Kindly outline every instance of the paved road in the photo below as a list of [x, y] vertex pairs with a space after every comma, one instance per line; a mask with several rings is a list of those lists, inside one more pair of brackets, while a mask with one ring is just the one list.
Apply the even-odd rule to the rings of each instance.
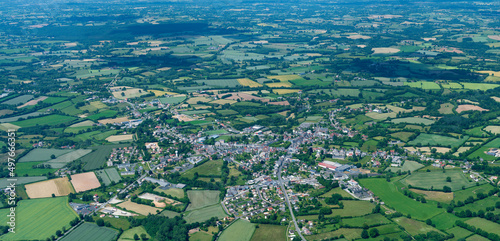
[[288, 193], [287, 195], [286, 190], [281, 177], [282, 165], [280, 165], [278, 169], [278, 174], [277, 172], [279, 182], [287, 204], [290, 211], [295, 228], [297, 233], [303, 241], [305, 241], [306, 240], [301, 233], [300, 229], [299, 228], [293, 212], [292, 206], [288, 198]]

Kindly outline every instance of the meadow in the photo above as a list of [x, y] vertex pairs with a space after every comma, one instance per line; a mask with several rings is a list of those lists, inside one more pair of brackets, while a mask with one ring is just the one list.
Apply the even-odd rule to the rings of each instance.
[[485, 231], [490, 233], [494, 233], [498, 234], [498, 232], [500, 229], [500, 224], [481, 218], [477, 217], [475, 217], [465, 222], [468, 224], [477, 227], [475, 228], [480, 228]]
[[213, 217], [223, 218], [228, 216], [224, 211], [219, 203], [214, 205], [205, 207], [190, 211], [185, 213], [184, 218], [188, 223], [201, 222], [205, 221]]
[[337, 237], [344, 235], [346, 241], [347, 240], [353, 240], [361, 238], [362, 229], [361, 229], [339, 228], [341, 229], [335, 230], [337, 231], [328, 232], [312, 235], [307, 237], [307, 240], [312, 241], [320, 241], [326, 239], [326, 238]]
[[417, 162], [413, 161], [405, 161], [402, 167], [388, 167], [387, 170], [391, 170], [392, 172], [396, 172], [400, 170], [400, 171], [404, 172], [406, 171], [410, 171], [412, 172], [421, 168], [425, 166]]
[[204, 190], [191, 190], [187, 192], [187, 193], [190, 203], [186, 210], [187, 211], [198, 209], [209, 206], [219, 203], [219, 197], [220, 191]]
[[86, 155], [81, 158], [82, 162], [86, 163], [83, 169], [87, 171], [97, 169], [103, 166], [107, 160], [106, 157], [112, 152], [113, 148], [129, 147], [129, 144], [116, 144], [114, 145], [104, 145], [93, 148], [92, 152]]
[[183, 173], [182, 172], [182, 176], [189, 178], [192, 178], [196, 172], [201, 176], [220, 176], [221, 174], [222, 160], [211, 160], [206, 162], [201, 165], [191, 169]]
[[[447, 170], [445, 174], [441, 171], [421, 172], [415, 172], [400, 181], [413, 187], [417, 187], [424, 188], [428, 190], [432, 188], [435, 190], [442, 190], [444, 185], [450, 187], [452, 191], [459, 190], [463, 187], [467, 188], [476, 185], [475, 182], [471, 181], [465, 176], [461, 170]], [[451, 182], [447, 182], [446, 180], [447, 176], [451, 178]]]
[[464, 190], [459, 190], [454, 192], [454, 198], [455, 202], [462, 201], [462, 202], [466, 200], [469, 196], [473, 196], [473, 197], [477, 196], [478, 193], [482, 193], [485, 194], [494, 189], [494, 188], [492, 185], [488, 184], [484, 184], [482, 185], [468, 188]]
[[447, 146], [456, 147], [460, 146], [464, 143], [466, 142], [469, 137], [468, 136], [464, 136], [460, 139], [444, 136], [439, 135], [422, 133], [413, 140], [407, 143], [410, 145], [419, 145], [425, 146], [429, 145], [434, 146]]
[[110, 228], [104, 227], [100, 227], [93, 223], [89, 223], [85, 222], [72, 231], [67, 235], [60, 240], [63, 241], [85, 241], [92, 240], [107, 241], [111, 241], [115, 239], [118, 234], [117, 231]]
[[138, 226], [125, 231], [123, 233], [119, 238], [118, 241], [121, 241], [134, 240], [134, 234], [137, 234], [140, 238], [141, 234], [146, 234], [146, 236], [149, 240], [151, 237], [144, 228], [143, 226]]
[[414, 218], [421, 220], [425, 220], [434, 216], [444, 211], [434, 206], [435, 205], [421, 203], [407, 197], [397, 190], [397, 186], [392, 183], [387, 182], [385, 179], [375, 178], [370, 179], [361, 179], [359, 182], [362, 186], [370, 190], [383, 201], [384, 201], [387, 206], [396, 210], [404, 214], [410, 214]]
[[370, 226], [368, 227], [391, 223], [391, 221], [386, 218], [382, 215], [377, 213], [378, 214], [370, 214], [365, 216], [353, 218], [346, 219], [342, 219], [342, 223], [345, 225], [349, 225], [349, 227], [362, 227], [365, 225]]
[[61, 156], [61, 155], [69, 153], [73, 151], [74, 150], [68, 149], [53, 149], [41, 148], [37, 148], [32, 150], [27, 154], [21, 158], [20, 157], [19, 162], [34, 162], [51, 160], [51, 156], [53, 155], [57, 157]]
[[255, 230], [251, 239], [251, 241], [271, 240], [274, 241], [287, 241], [286, 231], [286, 227], [284, 226], [277, 225], [259, 224], [259, 227], [255, 229]]
[[41, 117], [37, 117], [35, 118], [18, 121], [11, 123], [12, 124], [18, 126], [22, 128], [25, 127], [29, 127], [46, 125], [53, 126], [70, 122], [77, 119], [74, 117], [66, 116], [55, 114], [51, 115], [49, 115]]
[[[52, 235], [55, 235], [55, 232], [63, 227], [70, 228], [69, 222], [77, 217], [77, 216], [73, 209], [68, 204], [68, 199], [65, 197], [59, 197], [55, 198], [49, 198], [25, 200], [20, 201], [16, 209], [16, 233], [9, 233], [2, 236], [2, 240], [44, 240]], [[0, 209], [0, 220], [6, 224], [8, 211], [7, 209]]]
[[118, 113], [117, 111], [113, 110], [105, 110], [99, 113], [86, 117], [91, 120], [96, 121], [100, 119], [110, 118], [114, 118]]
[[239, 219], [233, 223], [223, 231], [221, 235], [218, 239], [220, 241], [250, 241], [253, 235], [256, 228], [255, 229], [255, 224], [249, 222], [245, 220]]
[[432, 231], [437, 232], [443, 234], [442, 232], [433, 227], [426, 224], [422, 222], [411, 219], [404, 217], [401, 217], [393, 219], [397, 224], [403, 227], [406, 231], [412, 235], [425, 234]]
[[400, 118], [391, 120], [391, 122], [398, 124], [399, 123], [417, 124], [430, 125], [434, 123], [436, 121], [432, 120], [418, 117], [408, 117], [404, 118]]

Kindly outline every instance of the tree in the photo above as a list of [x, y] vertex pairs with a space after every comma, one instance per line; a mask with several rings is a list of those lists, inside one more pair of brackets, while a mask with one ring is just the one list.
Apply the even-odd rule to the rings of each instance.
[[58, 230], [57, 229], [56, 234], [59, 238], [62, 234], [62, 231], [61, 230]]
[[446, 182], [451, 182], [451, 180], [452, 182], [451, 177], [446, 177]]
[[447, 186], [444, 186], [443, 189], [444, 192], [451, 192], [451, 188]]
[[367, 230], [363, 230], [361, 234], [361, 237], [364, 239], [368, 239], [369, 238], [369, 234]]
[[147, 237], [146, 234], [143, 233], [139, 236], [141, 236], [141, 240], [143, 240], [144, 241], [149, 239]]
[[374, 238], [378, 236], [379, 234], [379, 232], [377, 228], [372, 228], [374, 229], [371, 229], [369, 233], [370, 237]]
[[134, 234], [134, 238], [133, 236], [134, 240], [139, 240], [139, 236], [136, 234], [138, 233]]
[[99, 226], [104, 226], [104, 220], [100, 218], [96, 220], [96, 224]]
[[332, 214], [332, 212], [331, 208], [325, 207], [320, 209], [320, 214], [327, 215]]

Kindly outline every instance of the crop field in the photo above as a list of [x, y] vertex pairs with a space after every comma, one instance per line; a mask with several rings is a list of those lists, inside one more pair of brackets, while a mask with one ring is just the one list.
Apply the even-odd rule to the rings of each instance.
[[477, 186], [465, 189], [466, 190], [461, 190], [454, 192], [454, 198], [455, 202], [462, 201], [462, 202], [466, 200], [469, 196], [473, 196], [473, 197], [477, 196], [478, 193], [482, 193], [485, 194], [494, 189], [490, 184], [486, 184], [478, 186]]
[[118, 241], [123, 241], [134, 240], [134, 234], [137, 234], [140, 238], [141, 234], [146, 234], [146, 236], [149, 240], [151, 237], [144, 228], [143, 226], [138, 226], [125, 231], [123, 233], [119, 238]]
[[391, 170], [393, 172], [397, 172], [398, 170], [405, 171], [410, 171], [412, 172], [419, 169], [425, 166], [417, 162], [413, 161], [405, 161], [405, 162], [402, 167], [388, 167], [387, 169]]
[[373, 178], [371, 179], [361, 179], [360, 184], [370, 190], [383, 201], [384, 201], [387, 206], [396, 210], [404, 214], [409, 214], [413, 217], [420, 220], [425, 220], [434, 216], [444, 211], [438, 208], [434, 205], [421, 203], [407, 197], [397, 190], [397, 186], [392, 183], [388, 183], [385, 179]]
[[437, 191], [427, 191], [416, 189], [409, 189], [413, 192], [418, 193], [416, 194], [421, 194], [428, 200], [432, 200], [445, 203], [449, 203], [452, 199], [453, 201], [453, 193], [448, 193]]
[[74, 191], [67, 177], [63, 178], [58, 178], [39, 182], [25, 185], [27, 195], [31, 198], [42, 198], [49, 197], [53, 194], [56, 196], [65, 196]]
[[93, 223], [89, 223], [85, 222], [69, 233], [68, 235], [61, 239], [61, 241], [85, 241], [92, 240], [107, 241], [111, 241], [115, 239], [118, 234], [116, 230], [110, 228], [104, 227], [100, 227]]
[[39, 125], [41, 126], [43, 125], [47, 125], [52, 126], [70, 122], [77, 119], [74, 117], [66, 116], [55, 114], [53, 115], [49, 115], [41, 117], [34, 118], [32, 119], [28, 119], [11, 123], [22, 128], [23, 127], [31, 127]]
[[212, 101], [209, 103], [214, 104], [212, 103], [216, 104], [221, 105], [227, 104], [231, 104], [230, 105], [235, 103], [238, 101], [232, 100], [223, 99], [220, 99]]
[[461, 105], [457, 106], [456, 111], [458, 113], [460, 113], [466, 111], [488, 111], [488, 110], [475, 105], [465, 104], [466, 105]]
[[121, 90], [112, 92], [113, 96], [118, 99], [124, 99], [140, 97], [140, 96], [148, 94], [149, 92], [139, 88], [126, 88], [126, 90]]
[[400, 50], [396, 48], [384, 47], [386, 48], [383, 47], [379, 48], [372, 48], [373, 54], [390, 54], [399, 52]]
[[340, 89], [334, 90], [336, 89], [319, 89], [308, 91], [308, 93], [322, 93], [335, 97], [346, 96], [350, 96], [355, 97], [359, 96], [360, 92], [358, 89], [338, 88]]
[[87, 117], [89, 119], [95, 121], [102, 119], [108, 118], [112, 118], [116, 116], [118, 113], [117, 111], [113, 110], [105, 110], [103, 111], [98, 113]]
[[419, 124], [430, 125], [434, 123], [436, 121], [432, 120], [418, 117], [409, 117], [405, 118], [400, 118], [391, 120], [391, 122], [398, 124], [399, 123]]
[[128, 117], [118, 117], [120, 118], [106, 119], [102, 119], [98, 121], [99, 123], [104, 124], [108, 124], [121, 123], [127, 121], [129, 121]]
[[67, 99], [66, 97], [53, 97], [51, 96], [47, 98], [42, 101], [44, 103], [51, 104], [55, 104], [63, 101]]
[[484, 199], [476, 201], [473, 203], [468, 204], [462, 207], [458, 207], [454, 210], [459, 211], [464, 211], [469, 210], [473, 212], [477, 212], [480, 210], [486, 210], [487, 207], [494, 207], [496, 203], [500, 201], [500, 198], [496, 196], [491, 196]]
[[[60, 230], [64, 227], [69, 228], [69, 222], [78, 216], [68, 204], [68, 199], [65, 197], [59, 197], [55, 198], [46, 198], [42, 199], [20, 200], [16, 209], [16, 233], [9, 233], [1, 236], [1, 240], [44, 240], [55, 234], [56, 230]], [[7, 209], [0, 209], [0, 221], [6, 224], [8, 211]]]
[[249, 87], [253, 88], [258, 87], [262, 87], [263, 85], [250, 79], [246, 78], [241, 78], [243, 79], [237, 79], [237, 81], [238, 81], [240, 85]]
[[498, 232], [500, 229], [500, 224], [481, 218], [477, 217], [475, 217], [465, 222], [468, 224], [477, 227], [475, 228], [480, 228], [485, 231], [490, 233], [494, 233], [498, 234]]
[[212, 239], [212, 235], [204, 231], [201, 231], [194, 233], [189, 236], [189, 241], [211, 241]]
[[146, 205], [138, 204], [130, 201], [126, 201], [117, 205], [119, 207], [124, 208], [128, 211], [132, 211], [139, 214], [144, 215], [153, 214], [153, 215], [157, 214], [157, 210], [160, 211], [161, 211], [161, 209], [153, 207]]
[[[449, 186], [453, 191], [461, 189], [463, 187], [467, 188], [476, 185], [475, 182], [468, 180], [461, 170], [449, 170], [444, 173], [442, 171], [422, 172], [415, 172], [411, 175], [401, 180], [401, 182], [417, 187], [429, 189], [433, 188], [435, 190], [442, 190], [443, 186]], [[447, 176], [451, 178], [451, 182], [447, 182], [446, 180]]]
[[93, 152], [90, 153], [82, 157], [81, 160], [86, 163], [83, 169], [86, 170], [92, 170], [97, 169], [103, 166], [107, 160], [106, 157], [110, 154], [114, 147], [115, 148], [119, 148], [131, 146], [128, 144], [115, 144], [113, 145], [104, 145], [96, 147]]
[[90, 127], [94, 125], [95, 123], [93, 121], [87, 120], [85, 121], [84, 121], [74, 124], [68, 127], [71, 127], [69, 128], [84, 127]]
[[21, 158], [20, 157], [19, 162], [33, 162], [50, 160], [51, 159], [51, 155], [55, 155], [57, 157], [61, 156], [61, 155], [69, 153], [73, 151], [74, 150], [68, 149], [56, 149], [36, 148], [38, 149], [34, 149], [27, 154]]
[[197, 104], [198, 102], [202, 102], [204, 103], [212, 101], [212, 99], [210, 98], [205, 97], [201, 96], [197, 96], [199, 97], [194, 97], [187, 100], [186, 103], [191, 104]]
[[101, 186], [100, 182], [99, 181], [94, 172], [89, 172], [85, 173], [82, 173], [71, 175], [71, 182], [77, 193], [97, 188]]
[[484, 129], [484, 130], [492, 133], [493, 134], [500, 134], [500, 126], [486, 126]]
[[464, 239], [469, 236], [473, 234], [473, 233], [467, 230], [457, 226], [450, 229], [446, 230], [447, 233], [453, 234], [455, 239]]
[[224, 211], [219, 203], [215, 205], [209, 206], [194, 210], [188, 212], [184, 215], [184, 219], [188, 222], [186, 223], [202, 222], [207, 220], [213, 217], [223, 218], [228, 216]]
[[453, 114], [453, 111], [454, 105], [450, 103], [445, 103], [440, 105], [439, 113], [444, 114]]
[[437, 90], [442, 88], [437, 84], [433, 82], [423, 81], [417, 81], [415, 82], [406, 82], [403, 84], [414, 88], [420, 88], [426, 90]]
[[450, 137], [431, 134], [422, 133], [413, 140], [407, 143], [410, 145], [416, 145], [420, 144], [423, 146], [431, 145], [432, 146], [446, 146], [457, 147], [462, 145], [470, 137], [466, 136], [465, 136], [461, 139]]
[[411, 132], [395, 132], [397, 133], [392, 133], [391, 135], [392, 137], [400, 139], [400, 140], [405, 142], [409, 141], [410, 137], [415, 133]]
[[441, 86], [446, 89], [461, 89], [464, 87], [461, 84], [453, 82], [448, 82], [450, 83], [441, 83]]
[[12, 105], [16, 105], [23, 104], [34, 98], [34, 96], [32, 95], [21, 95], [23, 96], [16, 97], [12, 99], [3, 102], [0, 104]]
[[221, 174], [222, 160], [210, 160], [197, 167], [191, 169], [183, 173], [182, 176], [189, 178], [193, 177], [195, 172], [198, 172], [199, 175], [204, 176], [220, 176]]
[[196, 80], [197, 83], [201, 85], [205, 85], [215, 87], [234, 87], [241, 86], [241, 85], [237, 79], [210, 79], [206, 80]]
[[78, 159], [90, 153], [92, 151], [89, 149], [80, 149], [73, 151], [59, 156], [44, 163], [51, 165], [52, 168], [61, 168], [65, 166], [66, 164]]
[[351, 227], [363, 227], [365, 224], [370, 227], [373, 226], [377, 226], [379, 225], [391, 223], [392, 222], [383, 216], [384, 215], [378, 214], [371, 214], [366, 216], [354, 218], [344, 219], [342, 221], [343, 224], [348, 225]]
[[186, 99], [187, 97], [184, 95], [180, 95], [171, 97], [158, 98], [158, 100], [163, 104], [176, 104], [180, 103]]
[[104, 139], [110, 142], [114, 142], [127, 141], [131, 141], [133, 138], [133, 134], [129, 134], [125, 135], [112, 135]]
[[361, 238], [361, 234], [363, 229], [355, 229], [341, 228], [335, 231], [318, 234], [307, 236], [307, 240], [310, 241], [319, 241], [327, 239], [325, 238], [337, 237], [344, 234], [345, 240], [353, 240]]
[[99, 170], [95, 172], [98, 177], [102, 180], [105, 185], [110, 185], [113, 180], [116, 183], [120, 181], [121, 181], [121, 177], [118, 172], [115, 168], [106, 168], [108, 169], [100, 170]]
[[254, 233], [253, 234], [251, 241], [271, 240], [274, 241], [287, 241], [286, 231], [286, 227], [284, 226], [277, 225], [259, 224], [259, 228], [256, 228]]
[[44, 160], [40, 162], [29, 162], [17, 163], [16, 167], [15, 172], [18, 176], [38, 176], [45, 175], [48, 173], [52, 173], [56, 171], [58, 169], [50, 168], [33, 168], [34, 165], [37, 165], [44, 164]]
[[22, 118], [26, 119], [26, 118], [30, 117], [39, 116], [43, 114], [39, 112], [33, 112], [31, 113], [30, 113], [22, 115], [0, 119], [0, 123], [4, 123], [17, 121]]
[[174, 197], [180, 198], [184, 198], [184, 190], [182, 189], [175, 188], [171, 188], [164, 190], [159, 188], [155, 188], [154, 191], [156, 191], [164, 193], [170, 195]]
[[245, 220], [239, 219], [236, 221], [224, 230], [218, 240], [223, 241], [250, 241], [253, 235], [256, 228], [255, 229], [255, 224], [249, 222]]
[[464, 87], [464, 89], [479, 90], [485, 91], [490, 89], [494, 89], [495, 88], [500, 87], [500, 85], [499, 84], [495, 84], [479, 83], [469, 83], [461, 82], [461, 83]]
[[366, 116], [376, 120], [386, 120], [388, 118], [395, 118], [397, 115], [398, 114], [394, 112], [386, 113], [384, 113], [370, 112], [365, 114]]
[[186, 210], [187, 211], [188, 211], [205, 207], [213, 205], [219, 203], [219, 197], [220, 191], [206, 190], [191, 190], [186, 192], [190, 201], [190, 203]]
[[176, 216], [178, 216], [181, 214], [179, 213], [165, 209], [159, 214], [162, 216], [163, 216], [167, 217], [172, 218]]
[[[16, 178], [17, 179], [16, 184], [19, 185], [31, 183], [40, 181], [45, 180], [48, 178], [45, 176], [24, 177], [21, 176]], [[0, 184], [2, 187], [6, 187], [12, 182], [8, 181], [8, 178], [3, 178], [1, 179], [0, 180]]]
[[296, 93], [300, 91], [299, 89], [273, 89], [272, 92], [277, 94], [279, 95], [283, 95], [292, 93]]
[[406, 231], [412, 235], [425, 234], [429, 232], [434, 231], [443, 234], [442, 232], [438, 230], [433, 227], [421, 222], [404, 217], [401, 217], [393, 219], [396, 223], [405, 228]]

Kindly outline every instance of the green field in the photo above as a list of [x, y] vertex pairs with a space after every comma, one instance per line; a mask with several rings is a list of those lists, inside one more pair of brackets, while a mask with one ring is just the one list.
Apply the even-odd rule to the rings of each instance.
[[405, 171], [410, 171], [412, 172], [421, 168], [425, 166], [417, 162], [413, 161], [405, 161], [402, 167], [388, 167], [387, 170], [391, 170], [392, 172], [396, 172], [400, 170], [404, 172]]
[[191, 190], [186, 192], [190, 201], [190, 203], [186, 210], [187, 211], [198, 209], [209, 206], [219, 203], [219, 197], [220, 191], [204, 190]]
[[121, 179], [121, 177], [118, 172], [115, 168], [107, 168], [109, 169], [99, 170], [95, 172], [97, 176], [101, 179], [103, 184], [107, 186], [108, 185], [110, 185], [113, 180], [116, 183], [120, 181]]
[[141, 234], [146, 234], [146, 236], [149, 240], [151, 237], [146, 231], [143, 226], [139, 226], [128, 230], [124, 231], [122, 235], [119, 237], [118, 241], [121, 241], [134, 240], [134, 234], [137, 234], [140, 238], [141, 236]]
[[431, 145], [432, 146], [444, 146], [449, 147], [447, 146], [456, 147], [460, 146], [469, 138], [468, 136], [464, 136], [460, 139], [444, 136], [439, 135], [422, 133], [413, 140], [407, 143], [410, 145], [414, 145], [414, 146], [419, 144], [423, 146]]
[[406, 231], [412, 235], [425, 234], [431, 231], [434, 231], [443, 234], [443, 233], [433, 227], [421, 222], [411, 219], [409, 219], [405, 217], [401, 217], [393, 219], [397, 224], [403, 227]]
[[498, 234], [500, 229], [500, 224], [481, 218], [477, 217], [475, 217], [465, 222], [468, 224], [477, 227], [475, 228], [480, 228], [485, 231], [490, 233], [494, 233]]
[[74, 150], [73, 148], [74, 151], [61, 155], [54, 159], [52, 159], [44, 163], [51, 165], [52, 168], [60, 168], [64, 167], [67, 163], [69, 163], [86, 155], [92, 151], [89, 149], [80, 149]]
[[186, 96], [177, 96], [175, 97], [168, 97], [158, 98], [159, 101], [163, 104], [176, 104], [180, 103], [186, 99]]
[[197, 167], [191, 169], [183, 173], [182, 176], [189, 178], [193, 178], [194, 175], [197, 171], [199, 176], [220, 176], [221, 174], [221, 168], [223, 163], [222, 160], [210, 160]]
[[500, 138], [497, 138], [485, 144], [480, 148], [469, 155], [468, 158], [482, 158], [486, 160], [494, 160], [495, 158], [495, 157], [491, 155], [487, 155], [485, 152], [489, 150], [491, 148], [499, 148], [500, 146]]
[[415, 133], [412, 132], [395, 132], [397, 133], [392, 133], [391, 136], [405, 142], [409, 141], [410, 137]]
[[410, 214], [414, 218], [421, 220], [425, 220], [445, 211], [438, 208], [431, 204], [424, 204], [416, 201], [407, 197], [397, 190], [397, 188], [392, 182], [388, 183], [385, 179], [375, 178], [370, 178], [368, 179], [362, 179], [359, 181], [361, 185], [367, 188], [373, 192], [377, 196], [390, 208], [392, 208], [404, 214]]
[[219, 203], [214, 205], [190, 211], [185, 213], [184, 219], [188, 222], [186, 223], [202, 222], [207, 220], [213, 217], [223, 218], [228, 216], [224, 211]]
[[[500, 198], [496, 196], [491, 196], [484, 199], [476, 201], [473, 203], [468, 204], [462, 207], [459, 207], [455, 208], [455, 211], [462, 211], [469, 210], [473, 212], [477, 212], [480, 210], [486, 211], [486, 208], [489, 207], [494, 207], [496, 203], [496, 202], [500, 202]], [[494, 212], [497, 213], [498, 213], [498, 211]]]
[[446, 230], [447, 233], [455, 235], [454, 236], [454, 240], [456, 240], [468, 237], [469, 236], [474, 233], [467, 230], [457, 226], [450, 229]]
[[437, 84], [433, 82], [423, 81], [419, 81], [415, 82], [406, 82], [403, 84], [414, 88], [419, 88], [427, 90], [432, 89], [441, 89], [441, 87]]
[[113, 110], [106, 110], [101, 112], [87, 117], [89, 119], [95, 121], [100, 119], [111, 118], [115, 117], [118, 113], [117, 111]]
[[[33, 177], [17, 177], [16, 180], [17, 178], [16, 184], [19, 185], [31, 183], [36, 182], [43, 180], [45, 180], [48, 178], [45, 176], [37, 176]], [[8, 181], [8, 178], [3, 178], [1, 179], [0, 180], [0, 184], [2, 187], [6, 187], [12, 182]]]
[[455, 226], [456, 221], [459, 220], [465, 221], [467, 219], [463, 219], [458, 217], [453, 214], [445, 212], [436, 216], [431, 219], [432, 223], [436, 225], [435, 227], [438, 229], [443, 230], [445, 230]]
[[391, 122], [398, 124], [399, 123], [419, 124], [430, 125], [434, 123], [436, 121], [432, 120], [418, 117], [409, 117], [405, 118], [400, 118], [391, 120]]
[[342, 223], [346, 225], [349, 225], [349, 227], [363, 227], [365, 224], [370, 227], [373, 226], [377, 226], [379, 225], [391, 223], [391, 221], [386, 218], [382, 215], [377, 213], [378, 214], [371, 214], [361, 217], [352, 218], [346, 219], [342, 219]]
[[200, 231], [195, 233], [191, 235], [190, 234], [189, 241], [212, 241], [212, 238], [213, 236], [203, 231]]
[[32, 150], [27, 154], [18, 160], [18, 162], [34, 162], [51, 160], [51, 155], [58, 157], [71, 152], [74, 150], [70, 149], [53, 149], [41, 148], [37, 148]]
[[68, 235], [61, 239], [61, 241], [85, 241], [92, 240], [109, 241], [114, 240], [118, 233], [118, 232], [112, 229], [104, 227], [100, 227], [93, 223], [89, 223], [85, 222], [69, 233]]
[[308, 241], [319, 241], [323, 240], [327, 238], [335, 237], [339, 237], [340, 235], [344, 235], [346, 240], [353, 240], [358, 239], [362, 236], [361, 235], [363, 229], [355, 229], [341, 228], [337, 230], [332, 232], [326, 232], [324, 233], [307, 236], [306, 237]]
[[286, 230], [286, 226], [272, 225], [263, 224], [259, 224], [259, 227], [255, 229], [255, 231], [252, 237], [251, 241], [271, 240], [274, 241], [287, 241]]
[[[449, 170], [444, 173], [442, 171], [422, 172], [415, 172], [400, 181], [408, 185], [412, 185], [414, 187], [424, 188], [429, 190], [433, 187], [433, 190], [442, 190], [444, 185], [450, 187], [452, 191], [459, 190], [463, 187], [467, 188], [476, 185], [475, 182], [471, 181], [465, 176], [461, 170]], [[446, 180], [447, 176], [451, 178], [451, 182], [447, 182]]]
[[107, 160], [107, 158], [114, 148], [128, 147], [130, 145], [128, 144], [117, 144], [115, 145], [103, 145], [95, 148], [94, 147], [92, 152], [86, 155], [81, 158], [82, 162], [86, 163], [84, 167], [83, 168], [85, 171], [92, 170], [100, 168], [104, 165]]
[[76, 120], [76, 118], [74, 117], [66, 116], [56, 114], [40, 117], [18, 121], [11, 123], [17, 126], [22, 127], [29, 127], [47, 125], [52, 126], [62, 124]]
[[34, 96], [32, 95], [21, 95], [23, 96], [16, 97], [12, 99], [6, 101], [0, 104], [12, 105], [16, 105], [23, 104], [34, 98]]
[[494, 189], [495, 188], [491, 185], [489, 184], [486, 184], [478, 186], [469, 188], [468, 188], [465, 190], [461, 190], [454, 192], [454, 198], [455, 202], [461, 201], [463, 202], [464, 201], [470, 196], [477, 197], [475, 196], [479, 193], [487, 194], [489, 191]]
[[[55, 232], [63, 227], [69, 228], [69, 222], [78, 216], [69, 205], [67, 197], [57, 197], [55, 198], [46, 198], [26, 200], [20, 201], [16, 209], [16, 233], [11, 233], [1, 236], [1, 240], [35, 240], [37, 239], [44, 240], [52, 235], [55, 235]], [[7, 221], [8, 209], [0, 209], [0, 219], [4, 225]]]
[[184, 190], [182, 189], [175, 188], [171, 188], [164, 190], [159, 188], [155, 188], [154, 191], [156, 191], [164, 193], [170, 195], [174, 197], [180, 198], [184, 198]]
[[178, 216], [181, 214], [173, 211], [167, 210], [166, 209], [162, 211], [159, 215], [167, 217], [172, 218], [176, 216]]
[[237, 79], [210, 79], [208, 80], [196, 80], [197, 83], [201, 85], [205, 85], [213, 87], [234, 87], [241, 86]]
[[218, 239], [220, 241], [250, 241], [255, 230], [255, 224], [249, 222], [241, 219], [239, 219], [233, 223], [228, 227], [226, 228]]
[[[342, 217], [354, 217], [363, 216], [371, 213], [373, 209], [375, 206], [374, 204], [367, 201], [361, 201], [345, 200], [341, 202], [345, 205], [343, 209], [332, 209], [332, 214], [324, 216], [327, 217], [333, 217], [339, 215]], [[309, 215], [305, 216], [299, 216], [299, 219], [315, 220], [318, 219], [318, 215]]]
[[50, 172], [51, 173], [55, 172], [58, 169], [48, 168], [43, 168], [45, 169], [37, 168], [33, 168], [34, 165], [39, 165], [44, 163], [44, 161], [40, 161], [42, 162], [30, 162], [18, 163], [16, 166], [15, 173], [19, 176], [26, 176], [24, 175], [31, 176], [40, 176], [46, 174]]
[[42, 101], [43, 103], [52, 104], [58, 103], [63, 101], [67, 99], [66, 97], [53, 97], [51, 96], [46, 99]]

